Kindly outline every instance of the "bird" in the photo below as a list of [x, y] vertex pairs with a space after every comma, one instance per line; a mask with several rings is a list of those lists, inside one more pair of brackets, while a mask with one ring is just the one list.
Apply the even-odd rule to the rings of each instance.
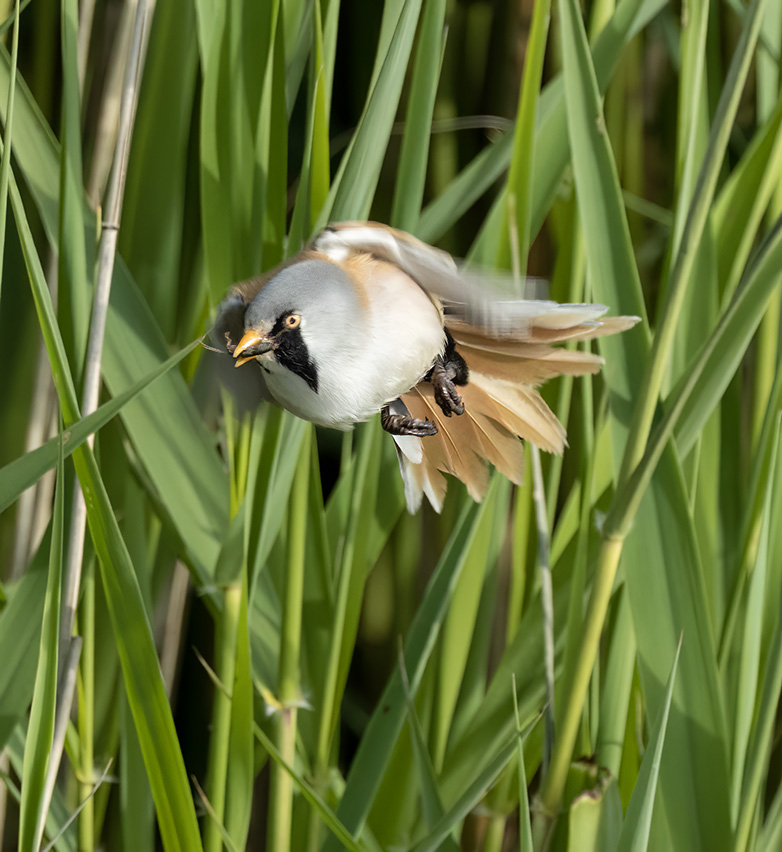
[[449, 474], [462, 481], [471, 497], [479, 502], [489, 487], [489, 463], [516, 484], [523, 482], [523, 439], [550, 453], [562, 453], [566, 444], [565, 430], [541, 396], [538, 387], [550, 377], [598, 373], [604, 359], [594, 353], [553, 346], [564, 341], [586, 340], [627, 330], [640, 320], [633, 316], [606, 317], [606, 306], [520, 298], [519, 285], [508, 276], [459, 265], [450, 254], [407, 233], [377, 222], [341, 222], [327, 226], [302, 250], [264, 275], [233, 285], [218, 308], [212, 335], [216, 344], [241, 370], [239, 386], [258, 386], [263, 397], [310, 423], [345, 431], [379, 413], [382, 427], [395, 441], [408, 511], [417, 512], [425, 496], [436, 512], [442, 510]]

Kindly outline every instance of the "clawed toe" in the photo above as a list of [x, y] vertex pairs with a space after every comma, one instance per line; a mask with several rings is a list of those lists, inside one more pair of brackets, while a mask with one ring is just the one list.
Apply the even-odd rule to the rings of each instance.
[[460, 354], [456, 351], [454, 338], [445, 330], [447, 344], [443, 355], [438, 355], [426, 379], [432, 384], [435, 400], [446, 417], [451, 417], [453, 413], [461, 416], [466, 410], [462, 400], [456, 389], [457, 384], [463, 386], [468, 383], [469, 371], [466, 363]]
[[433, 370], [430, 380], [433, 387], [435, 400], [446, 417], [451, 417], [454, 412], [458, 415], [462, 415], [465, 409], [461, 398], [457, 392], [456, 387], [451, 376], [449, 376], [445, 368], [438, 364]]
[[438, 431], [436, 424], [428, 419], [420, 420], [407, 414], [393, 413], [387, 405], [381, 412], [381, 422], [383, 429], [393, 435], [403, 436], [426, 437], [435, 435]]
[[412, 419], [409, 425], [407, 425], [405, 434], [411, 435], [419, 437], [424, 437], [436, 435], [438, 431], [437, 425], [428, 419], [423, 420], [417, 419]]
[[462, 415], [465, 409], [461, 398], [457, 392], [453, 383], [446, 379], [434, 387], [434, 392], [435, 400], [443, 412], [447, 417], [451, 417], [454, 412], [458, 415]]

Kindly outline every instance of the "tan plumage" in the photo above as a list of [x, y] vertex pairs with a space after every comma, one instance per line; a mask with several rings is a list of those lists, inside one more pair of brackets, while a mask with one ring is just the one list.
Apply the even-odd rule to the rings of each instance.
[[[504, 338], [499, 340], [481, 335], [480, 330], [460, 324], [457, 330], [446, 323], [470, 369], [470, 383], [460, 389], [465, 405], [465, 415], [445, 420], [435, 402], [431, 386], [422, 382], [401, 398], [413, 416], [434, 418], [441, 430], [435, 435], [421, 440], [424, 462], [418, 467], [406, 457], [399, 457], [404, 479], [410, 478], [416, 487], [408, 489], [408, 503], [411, 509], [419, 504], [424, 493], [439, 512], [446, 489], [446, 481], [438, 472], [449, 473], [464, 482], [473, 499], [481, 500], [487, 488], [486, 461], [518, 485], [522, 482], [524, 463], [523, 445], [518, 438], [529, 440], [541, 449], [556, 454], [561, 453], [566, 445], [565, 431], [536, 388], [545, 380], [562, 375], [578, 376], [598, 372], [604, 360], [593, 353], [555, 348], [551, 345]], [[570, 337], [597, 336], [603, 329], [592, 325], [587, 329], [566, 329]], [[448, 446], [455, 443], [472, 451], [458, 456], [448, 453]], [[614, 325], [615, 332], [628, 327], [626, 318]]]
[[[384, 420], [396, 443], [409, 511], [416, 511], [424, 494], [439, 512], [446, 490], [445, 472], [462, 480], [473, 498], [480, 501], [488, 488], [488, 462], [517, 484], [522, 481], [524, 452], [520, 437], [551, 453], [561, 453], [566, 443], [565, 431], [536, 388], [552, 376], [596, 373], [604, 361], [596, 354], [554, 347], [557, 343], [590, 339], [630, 328], [638, 317], [602, 317], [606, 307], [521, 299], [510, 277], [460, 269], [449, 255], [402, 232], [374, 223], [342, 223], [323, 230], [308, 248], [262, 278], [235, 286], [221, 308], [216, 328], [227, 338], [237, 366], [256, 359], [269, 397], [308, 421], [346, 429], [383, 408], [399, 422], [432, 421], [438, 434], [399, 432]], [[435, 397], [433, 365], [453, 365], [462, 356], [470, 373], [466, 382], [452, 373], [451, 389], [461, 396], [464, 414]], [[299, 334], [297, 354], [287, 365], [271, 351], [294, 338], [271, 330], [277, 316], [277, 329], [284, 318]]]

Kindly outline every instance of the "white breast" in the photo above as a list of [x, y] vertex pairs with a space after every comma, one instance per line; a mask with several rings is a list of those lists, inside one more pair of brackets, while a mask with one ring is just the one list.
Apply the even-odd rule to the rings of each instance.
[[318, 378], [318, 393], [314, 392], [303, 380], [275, 361], [271, 352], [258, 359], [266, 371], [266, 382], [271, 394], [281, 406], [314, 423], [340, 429], [348, 429], [378, 412], [384, 405], [407, 391], [422, 379], [445, 346], [441, 311], [417, 284], [392, 264], [371, 261], [363, 270], [364, 292], [358, 295], [366, 304], [364, 328], [352, 328], [347, 332], [336, 330], [330, 341], [314, 340], [307, 335], [307, 316], [302, 316], [302, 335], [316, 367]]

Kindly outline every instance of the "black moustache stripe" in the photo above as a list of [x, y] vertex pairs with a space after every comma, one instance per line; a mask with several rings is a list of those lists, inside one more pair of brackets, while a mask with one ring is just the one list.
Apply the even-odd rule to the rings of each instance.
[[275, 350], [275, 356], [278, 362], [296, 375], [303, 379], [314, 392], [318, 393], [318, 376], [316, 367], [310, 356], [301, 334], [301, 329], [297, 329], [283, 332], [277, 338], [278, 344]]

